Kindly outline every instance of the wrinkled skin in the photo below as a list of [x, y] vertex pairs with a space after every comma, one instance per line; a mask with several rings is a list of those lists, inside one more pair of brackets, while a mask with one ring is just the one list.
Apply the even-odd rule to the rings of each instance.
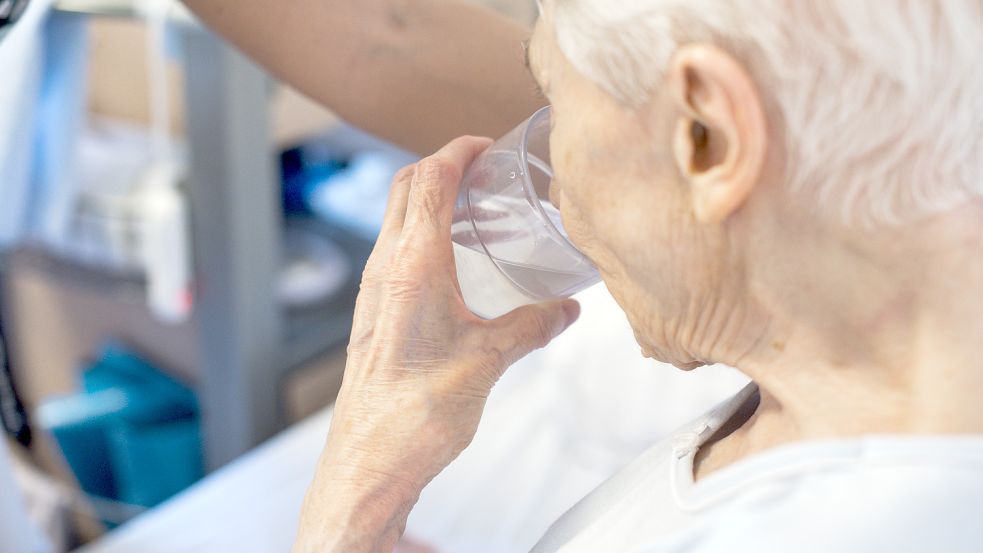
[[[365, 270], [357, 304], [345, 375], [318, 474], [305, 502], [297, 551], [391, 551], [402, 529], [406, 515], [422, 488], [472, 441], [489, 392], [507, 368], [530, 351], [543, 346], [568, 327], [579, 314], [579, 306], [572, 300], [523, 307], [497, 320], [485, 321], [470, 313], [459, 293], [450, 236], [454, 202], [463, 172], [479, 152], [491, 144], [489, 140], [465, 137], [454, 141], [437, 154], [401, 171], [395, 178], [382, 232]], [[386, 520], [376, 536], [355, 531], [352, 525], [371, 524], [375, 517]], [[360, 523], [351, 522], [352, 512], [358, 512]]]

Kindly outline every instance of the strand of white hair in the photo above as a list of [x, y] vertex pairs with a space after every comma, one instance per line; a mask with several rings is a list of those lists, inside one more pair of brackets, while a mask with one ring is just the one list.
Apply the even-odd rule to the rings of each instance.
[[804, 200], [816, 203], [846, 224], [904, 224], [917, 218], [949, 210], [983, 195], [983, 0], [615, 0], [546, 0], [544, 11], [554, 28], [560, 48], [575, 67], [618, 100], [634, 107], [644, 102], [659, 85], [674, 51], [681, 44], [702, 40], [720, 45], [746, 64], [782, 127], [787, 153], [786, 179], [791, 192]]

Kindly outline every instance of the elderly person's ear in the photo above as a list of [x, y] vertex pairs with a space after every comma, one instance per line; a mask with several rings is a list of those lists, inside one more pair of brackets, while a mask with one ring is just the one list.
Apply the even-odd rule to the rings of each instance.
[[673, 140], [674, 156], [682, 175], [690, 184], [694, 212], [697, 220], [706, 223], [722, 222], [739, 209], [747, 199], [760, 178], [767, 153], [767, 124], [761, 100], [753, 81], [742, 65], [728, 53], [712, 45], [694, 44], [681, 47], [674, 55], [669, 67], [668, 82], [673, 100], [680, 112], [680, 120], [676, 123]]

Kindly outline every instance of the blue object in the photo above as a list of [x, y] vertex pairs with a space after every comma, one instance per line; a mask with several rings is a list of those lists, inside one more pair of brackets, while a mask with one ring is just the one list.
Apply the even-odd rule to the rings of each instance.
[[311, 214], [306, 199], [308, 186], [311, 181], [323, 181], [344, 168], [346, 164], [342, 161], [319, 153], [313, 149], [300, 146], [284, 151], [280, 156], [283, 207], [286, 214]]
[[381, 229], [393, 176], [401, 168], [412, 162], [413, 158], [402, 153], [389, 151], [364, 151], [354, 156], [346, 167], [324, 178], [310, 178], [304, 191], [304, 196], [308, 209], [320, 217], [355, 233], [366, 240], [375, 241]]
[[114, 414], [121, 419], [136, 424], [154, 424], [197, 417], [197, 404], [194, 392], [160, 372], [150, 364], [118, 347], [108, 346], [104, 350], [100, 359], [85, 371], [82, 376], [83, 388], [87, 394], [94, 395], [107, 390], [112, 390], [123, 395], [124, 405]]
[[85, 370], [82, 376], [82, 393], [47, 401], [39, 411], [39, 421], [55, 438], [82, 489], [87, 493], [108, 499], [145, 507], [153, 507], [194, 483], [203, 475], [200, 427], [197, 401], [191, 390], [163, 374], [147, 362], [119, 347], [106, 347], [99, 360]]
[[191, 454], [200, 450], [201, 439], [200, 426], [196, 419], [185, 419], [166, 423], [150, 425], [133, 424], [122, 420], [116, 421], [108, 428], [109, 463], [113, 468], [118, 500], [128, 504], [150, 507], [161, 503], [200, 479], [203, 473], [201, 456]]
[[393, 175], [401, 168], [417, 161], [418, 157], [355, 129], [343, 128], [285, 151], [279, 156], [283, 188], [283, 206], [286, 214], [314, 215], [332, 225], [353, 233], [366, 240], [374, 242], [381, 228]]
[[52, 434], [59, 446], [81, 489], [87, 493], [106, 498], [117, 498], [118, 494], [108, 454], [108, 438], [106, 432], [115, 413], [124, 407], [123, 395], [109, 391], [98, 394], [81, 394], [46, 402], [39, 410], [38, 422]]

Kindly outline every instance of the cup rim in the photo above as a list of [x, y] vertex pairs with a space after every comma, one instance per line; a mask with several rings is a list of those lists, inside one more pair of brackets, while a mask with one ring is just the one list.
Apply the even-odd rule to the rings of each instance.
[[[536, 111], [524, 124], [518, 151], [521, 167], [523, 171], [522, 178], [523, 189], [526, 195], [527, 202], [531, 205], [552, 236], [562, 245], [570, 249], [578, 256], [594, 268], [593, 262], [571, 242], [567, 236], [558, 229], [542, 207], [540, 200], [531, 181], [528, 154], [529, 135], [534, 123], [545, 117], [551, 117], [552, 106], [546, 106]], [[554, 178], [551, 160], [544, 160], [549, 171], [549, 178]]]

